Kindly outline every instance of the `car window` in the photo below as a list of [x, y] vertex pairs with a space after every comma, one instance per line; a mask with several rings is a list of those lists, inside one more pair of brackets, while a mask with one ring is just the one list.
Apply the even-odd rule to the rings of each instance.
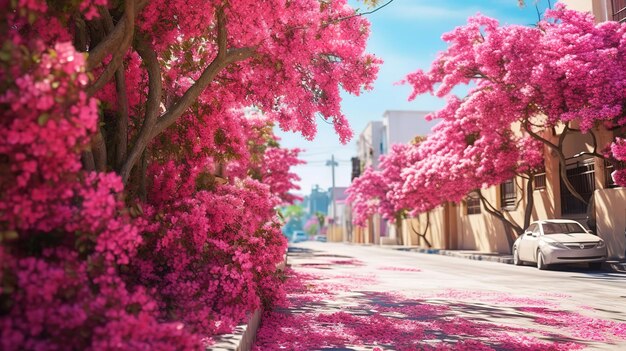
[[548, 235], [553, 234], [561, 234], [580, 233], [584, 233], [586, 232], [580, 224], [574, 223], [543, 223], [542, 225], [544, 234]]
[[538, 231], [538, 226], [535, 222], [534, 224], [532, 224], [528, 227], [527, 232], [528, 233], [530, 233]]
[[539, 235], [540, 233], [540, 229], [539, 225], [535, 225], [535, 227], [533, 229], [533, 234], [535, 234]]

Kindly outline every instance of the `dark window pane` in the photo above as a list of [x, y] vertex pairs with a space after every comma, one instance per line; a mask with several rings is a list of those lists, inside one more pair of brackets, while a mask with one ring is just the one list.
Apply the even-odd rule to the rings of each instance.
[[545, 173], [541, 173], [534, 175], [534, 189], [545, 189], [546, 187], [546, 173], [544, 172]]
[[586, 213], [587, 208], [587, 204], [593, 194], [595, 187], [595, 173], [593, 159], [590, 159], [573, 163], [568, 165], [566, 170], [567, 178], [573, 187], [587, 203], [581, 201], [570, 193], [562, 179], [561, 180], [561, 198], [562, 214], [579, 214]]
[[468, 215], [475, 214], [480, 214], [481, 212], [481, 208], [480, 199], [477, 194], [473, 193], [472, 193], [467, 197], [466, 201], [467, 207], [467, 213]]
[[514, 180], [512, 179], [501, 184], [501, 209], [509, 209], [514, 207], [516, 203], [516, 194]]
[[626, 20], [626, 0], [612, 0], [612, 8], [613, 20], [616, 21], [622, 22]]

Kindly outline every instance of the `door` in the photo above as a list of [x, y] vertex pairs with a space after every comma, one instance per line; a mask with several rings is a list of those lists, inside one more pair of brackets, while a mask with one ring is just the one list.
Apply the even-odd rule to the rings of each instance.
[[539, 233], [539, 225], [535, 223], [531, 225], [523, 235], [519, 243], [518, 251], [519, 259], [523, 261], [535, 261], [535, 252], [537, 244]]

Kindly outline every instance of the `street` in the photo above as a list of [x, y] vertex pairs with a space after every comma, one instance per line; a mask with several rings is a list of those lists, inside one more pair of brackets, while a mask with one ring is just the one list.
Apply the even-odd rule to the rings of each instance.
[[288, 257], [292, 278], [286, 281], [289, 302], [264, 317], [257, 339], [257, 350], [283, 349], [292, 350], [336, 349], [341, 350], [412, 350], [419, 349], [506, 350], [626, 350], [626, 275], [573, 267], [557, 267], [547, 271], [540, 271], [530, 265], [520, 267], [506, 264], [400, 251], [378, 247], [327, 243], [307, 242], [292, 245]]

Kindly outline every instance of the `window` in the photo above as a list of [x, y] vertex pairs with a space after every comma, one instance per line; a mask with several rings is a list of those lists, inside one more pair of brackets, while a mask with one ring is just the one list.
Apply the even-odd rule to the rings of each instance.
[[535, 174], [534, 177], [534, 188], [535, 190], [544, 189], [546, 188], [546, 175], [545, 170], [544, 172]]
[[[566, 168], [566, 174], [569, 181], [578, 194], [588, 203], [595, 189], [595, 177], [594, 162], [592, 158], [568, 164]], [[569, 192], [561, 178], [561, 204], [562, 214], [583, 214], [587, 212], [587, 203], [581, 201]]]
[[471, 192], [466, 199], [467, 211], [467, 215], [478, 214], [482, 213], [481, 212], [481, 205], [479, 196], [475, 192]]
[[508, 210], [514, 208], [516, 203], [516, 195], [514, 179], [512, 179], [505, 182], [500, 185], [500, 189], [501, 209]]
[[359, 158], [357, 157], [352, 157], [351, 159], [352, 169], [351, 176], [351, 180], [353, 180], [361, 175], [361, 162]]
[[612, 164], [605, 160], [605, 187], [608, 188], [612, 188], [617, 187], [617, 186], [613, 180], [611, 174], [614, 170], [614, 166]]
[[626, 0], [612, 0], [612, 10], [613, 20], [615, 21], [622, 22], [626, 21]]

